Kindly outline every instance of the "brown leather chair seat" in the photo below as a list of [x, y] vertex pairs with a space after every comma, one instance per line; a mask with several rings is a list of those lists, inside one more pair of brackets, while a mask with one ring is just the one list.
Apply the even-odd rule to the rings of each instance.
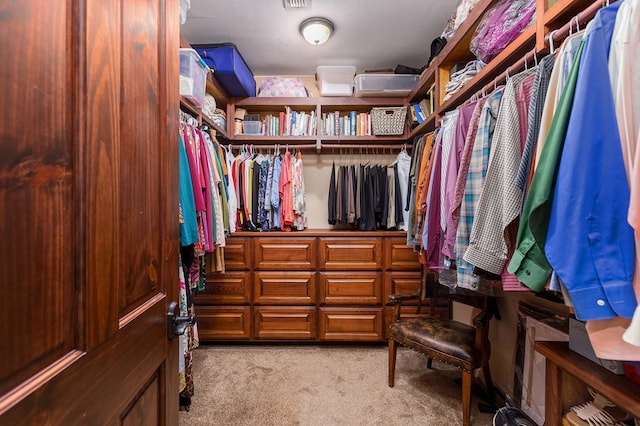
[[475, 346], [476, 329], [471, 326], [460, 322], [433, 317], [419, 317], [391, 323], [389, 330], [389, 337], [404, 345], [415, 349], [421, 347], [428, 348], [434, 358], [447, 362], [451, 359], [457, 362], [466, 361], [468, 368], [472, 368], [481, 358], [479, 351]]

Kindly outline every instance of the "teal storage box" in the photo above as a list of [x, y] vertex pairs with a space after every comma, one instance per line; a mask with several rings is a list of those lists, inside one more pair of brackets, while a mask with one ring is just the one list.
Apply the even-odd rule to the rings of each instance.
[[207, 65], [215, 71], [215, 78], [230, 97], [256, 97], [256, 82], [252, 72], [234, 44], [230, 43], [219, 44], [199, 45], [193, 47]]

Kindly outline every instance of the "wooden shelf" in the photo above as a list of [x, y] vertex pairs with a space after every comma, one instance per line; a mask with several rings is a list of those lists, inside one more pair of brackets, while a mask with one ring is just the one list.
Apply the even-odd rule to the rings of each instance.
[[429, 133], [434, 131], [436, 126], [436, 119], [439, 113], [435, 112], [430, 115], [421, 123], [409, 132], [408, 139], [411, 140], [417, 136], [423, 134]]
[[318, 136], [323, 141], [339, 141], [337, 142], [343, 141], [347, 142], [360, 141], [364, 142], [369, 141], [386, 141], [395, 143], [399, 141], [405, 141], [406, 137], [403, 135], [389, 135], [385, 136], [367, 135], [361, 136]]
[[[406, 102], [406, 98], [388, 97], [354, 97], [310, 97], [306, 98], [294, 97], [289, 97], [285, 98], [279, 97], [255, 97], [236, 99], [235, 106], [247, 109], [264, 109], [270, 107], [284, 108], [284, 106], [297, 107], [329, 107], [342, 111], [346, 110], [350, 107], [365, 107], [388, 106], [404, 105]], [[327, 111], [333, 111], [328, 108]]]
[[473, 7], [467, 18], [456, 31], [453, 37], [450, 39], [434, 61], [437, 61], [438, 66], [444, 63], [448, 63], [457, 62], [459, 58], [468, 56], [470, 53], [468, 48], [470, 40], [478, 25], [484, 13], [496, 0], [482, 0]]
[[245, 141], [262, 142], [260, 141], [269, 142], [279, 142], [283, 141], [287, 142], [298, 141], [316, 141], [318, 136], [275, 136], [257, 135], [239, 134], [235, 134], [232, 139], [235, 141]]
[[216, 133], [225, 139], [229, 139], [227, 132], [221, 127], [215, 123], [202, 113], [202, 109], [197, 107], [187, 99], [181, 96], [180, 103], [180, 108], [186, 112], [190, 114], [201, 123], [205, 124], [216, 131]]
[[572, 15], [575, 15], [594, 1], [592, 0], [559, 0], [545, 11], [543, 21], [546, 26], [548, 26], [561, 18], [564, 22], [560, 22], [562, 24], [571, 19]]
[[569, 396], [576, 391], [570, 387], [576, 383], [571, 379], [576, 379], [584, 385], [591, 388], [615, 404], [619, 408], [636, 417], [640, 417], [640, 386], [622, 376], [617, 375], [588, 359], [569, 349], [568, 342], [548, 342], [538, 341], [533, 344], [535, 350], [546, 357], [545, 416], [545, 424], [552, 425], [560, 425], [563, 413], [576, 401], [570, 401]]
[[529, 51], [534, 49], [536, 30], [533, 24], [488, 64], [473, 78], [469, 81], [447, 101], [441, 104], [437, 110], [440, 115], [457, 107], [462, 104], [467, 100], [484, 85], [494, 79], [507, 69], [514, 61], [520, 58]]
[[419, 100], [423, 98], [431, 85], [435, 83], [435, 79], [436, 65], [437, 62], [434, 58], [428, 68], [423, 71], [415, 87], [412, 91], [408, 96], [408, 99], [412, 101]]

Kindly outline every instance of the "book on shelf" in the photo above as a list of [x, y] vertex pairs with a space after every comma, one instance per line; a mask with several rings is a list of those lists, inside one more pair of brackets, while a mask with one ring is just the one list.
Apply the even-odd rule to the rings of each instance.
[[422, 123], [426, 118], [426, 117], [421, 108], [419, 104], [415, 104], [413, 105], [415, 112], [416, 118], [418, 122], [418, 123]]
[[357, 135], [357, 112], [355, 111], [350, 111], [349, 116], [349, 127], [350, 130], [348, 135], [355, 136]]
[[419, 123], [416, 112], [415, 108], [415, 104], [410, 104], [408, 108], [408, 114], [407, 118], [408, 118], [410, 128], [412, 128], [418, 125]]
[[425, 98], [426, 99], [422, 99], [419, 103], [419, 107], [420, 107], [425, 119], [430, 115], [434, 112], [433, 111], [431, 107], [431, 103], [429, 99]]

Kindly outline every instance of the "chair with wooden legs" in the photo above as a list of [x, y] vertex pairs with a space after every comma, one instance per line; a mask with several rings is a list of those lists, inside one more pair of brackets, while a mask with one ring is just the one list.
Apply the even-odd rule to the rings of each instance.
[[[438, 297], [446, 287], [439, 285], [436, 274], [423, 272], [421, 289], [412, 294], [403, 295], [395, 294], [390, 296], [390, 301], [395, 304], [393, 319], [388, 331], [389, 363], [388, 378], [390, 387], [394, 387], [394, 377], [398, 343], [427, 356], [427, 368], [432, 368], [433, 359], [458, 367], [462, 372], [462, 402], [463, 426], [470, 426], [472, 386], [472, 375], [474, 370], [481, 368], [491, 405], [496, 401], [489, 368], [490, 344], [488, 337], [490, 319], [495, 315], [499, 320], [499, 315], [496, 308], [495, 298], [460, 289], [450, 296], [450, 300], [480, 308], [480, 312], [473, 318], [472, 325], [450, 319], [443, 319], [434, 314]], [[430, 315], [407, 318], [401, 318], [401, 305], [404, 301], [417, 299], [421, 303], [426, 297], [430, 298]]]

